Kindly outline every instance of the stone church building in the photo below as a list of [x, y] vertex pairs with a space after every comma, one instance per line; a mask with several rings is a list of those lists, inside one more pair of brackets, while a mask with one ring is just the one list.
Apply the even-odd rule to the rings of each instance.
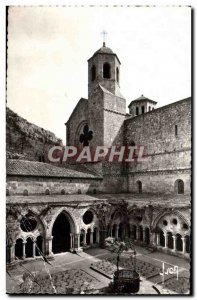
[[117, 55], [104, 44], [88, 61], [88, 99], [81, 98], [72, 113], [66, 124], [66, 133], [67, 145], [83, 148], [83, 146], [106, 146], [110, 148], [114, 145], [144, 145], [146, 149], [146, 161], [138, 163], [135, 159], [132, 163], [111, 162], [104, 160], [98, 162], [72, 163], [60, 166], [45, 162], [31, 161], [20, 159], [7, 159], [7, 260], [9, 264], [21, 259], [31, 259], [44, 255], [50, 257], [57, 253], [69, 251], [81, 251], [88, 247], [104, 247], [104, 239], [108, 236], [123, 239], [127, 237], [132, 239], [134, 243], [159, 250], [170, 254], [189, 258], [190, 248], [191, 176], [191, 98], [187, 98], [162, 107], [157, 108], [157, 102], [142, 95], [129, 103], [129, 112], [126, 111], [126, 101], [120, 91], [121, 68], [121, 64]]

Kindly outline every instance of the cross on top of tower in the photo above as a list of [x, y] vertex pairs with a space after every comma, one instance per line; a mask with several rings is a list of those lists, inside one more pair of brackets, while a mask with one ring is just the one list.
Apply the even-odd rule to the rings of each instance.
[[100, 33], [103, 35], [103, 47], [105, 47], [106, 41], [106, 37], [108, 33], [106, 33], [108, 32], [104, 30]]

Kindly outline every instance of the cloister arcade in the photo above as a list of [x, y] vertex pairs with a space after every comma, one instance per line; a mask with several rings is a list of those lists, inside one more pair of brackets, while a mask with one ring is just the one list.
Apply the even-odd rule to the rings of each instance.
[[165, 250], [167, 252], [186, 255], [190, 253], [190, 228], [188, 223], [182, 215], [176, 212], [172, 213], [168, 213], [161, 215], [157, 218], [156, 219], [154, 223], [154, 234], [155, 236], [154, 243], [157, 247], [157, 248]]
[[[35, 258], [42, 255], [51, 256], [58, 253], [69, 251], [74, 252], [82, 251], [87, 247], [99, 247], [103, 235], [101, 233], [101, 225], [98, 216], [97, 211], [92, 208], [88, 207], [81, 209], [75, 211], [57, 207], [48, 214], [41, 218], [33, 212], [29, 211], [23, 216], [12, 222], [15, 223], [15, 235], [11, 242], [8, 242], [7, 253], [8, 263], [19, 259]], [[174, 213], [170, 212], [158, 215], [151, 224], [146, 216], [144, 211], [136, 208], [135, 211], [130, 211], [129, 215], [118, 209], [112, 209], [109, 215], [105, 216], [108, 221], [106, 224], [105, 237], [111, 237], [122, 240], [129, 238], [138, 244], [145, 246], [153, 246], [162, 251], [175, 254], [180, 254], [186, 257], [190, 252], [190, 229], [188, 223], [180, 213]]]

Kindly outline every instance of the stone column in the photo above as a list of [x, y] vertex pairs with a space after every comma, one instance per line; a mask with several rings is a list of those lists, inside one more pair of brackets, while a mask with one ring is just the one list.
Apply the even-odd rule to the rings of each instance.
[[136, 240], [140, 240], [140, 233], [139, 226], [137, 226], [136, 229]]
[[25, 252], [26, 241], [23, 241], [23, 254], [22, 258], [25, 259], [26, 257], [26, 250]]
[[70, 251], [72, 251], [74, 247], [73, 242], [73, 233], [70, 233]]
[[186, 252], [186, 238], [185, 237], [181, 237], [182, 241], [182, 247], [183, 245], [182, 252], [184, 255]]
[[118, 238], [118, 234], [119, 226], [116, 226], [115, 229], [115, 238], [119, 239]]
[[46, 238], [46, 243], [45, 241], [46, 244], [46, 248], [45, 246], [46, 251], [46, 255], [53, 255], [52, 248], [52, 244], [53, 236]]
[[165, 244], [164, 248], [168, 248], [168, 245], [167, 247], [168, 243], [168, 235], [165, 231], [164, 234]]
[[133, 238], [133, 225], [131, 224], [129, 224], [129, 232], [130, 238]]
[[99, 244], [100, 237], [99, 236], [99, 229], [97, 227], [96, 236], [96, 243]]
[[77, 252], [80, 248], [80, 234], [75, 234], [74, 239], [74, 247]]
[[176, 245], [176, 241], [177, 239], [176, 235], [172, 235], [173, 241], [173, 251], [177, 252], [175, 251], [177, 251]]
[[143, 228], [143, 241], [145, 244], [146, 241], [145, 228]]
[[83, 244], [85, 247], [86, 243], [86, 231], [84, 231], [83, 240]]
[[110, 237], [112, 237], [112, 233], [113, 227], [111, 225], [110, 230]]
[[33, 240], [33, 257], [37, 256], [36, 255], [36, 242], [37, 241]]
[[13, 262], [15, 259], [15, 244], [11, 245], [7, 245], [6, 261], [9, 263]]
[[90, 234], [90, 245], [93, 245], [93, 231], [91, 231]]
[[156, 245], [159, 246], [160, 246], [160, 234], [158, 233], [156, 233]]

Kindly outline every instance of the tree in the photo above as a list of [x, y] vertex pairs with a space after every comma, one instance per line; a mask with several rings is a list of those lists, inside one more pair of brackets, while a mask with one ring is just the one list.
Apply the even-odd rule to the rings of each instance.
[[135, 248], [133, 242], [129, 239], [124, 240], [126, 241], [120, 241], [116, 240], [113, 238], [106, 238], [105, 241], [106, 248], [113, 253], [115, 253], [117, 254], [116, 258], [117, 276], [119, 272], [119, 267], [120, 257], [123, 252], [123, 251], [127, 251], [131, 250], [135, 251], [133, 252], [134, 264], [134, 272], [136, 268], [136, 261], [135, 256], [136, 258], [136, 253]]

